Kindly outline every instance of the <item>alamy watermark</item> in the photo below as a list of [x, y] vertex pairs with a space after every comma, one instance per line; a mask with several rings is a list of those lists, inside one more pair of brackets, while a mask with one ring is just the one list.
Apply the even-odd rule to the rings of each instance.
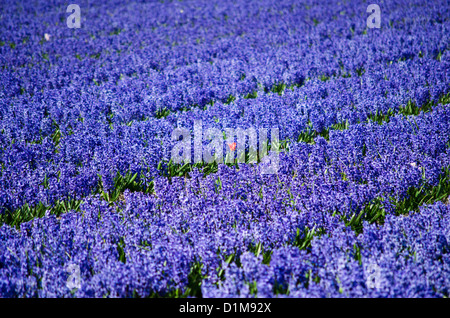
[[[194, 139], [193, 137], [194, 150], [193, 163], [235, 163], [257, 163], [259, 157], [261, 168], [261, 174], [273, 174], [277, 173], [279, 165], [279, 128], [274, 128], [270, 129], [271, 143], [270, 155], [268, 149], [268, 128], [259, 128], [258, 131], [253, 127], [245, 128], [225, 128], [224, 132], [216, 128], [203, 129], [202, 120], [194, 120]], [[175, 128], [172, 133], [172, 140], [177, 142], [174, 146], [171, 152], [171, 161], [178, 164], [192, 162], [191, 133], [189, 129], [183, 128]], [[224, 141], [225, 143], [225, 158], [224, 160]], [[210, 142], [205, 145], [204, 142]]]
[[366, 11], [367, 13], [371, 13], [367, 19], [367, 27], [370, 28], [380, 28], [381, 26], [381, 11], [379, 5], [375, 4], [371, 4], [367, 7]]
[[66, 287], [70, 289], [70, 290], [79, 289], [81, 288], [81, 276], [80, 267], [76, 264], [69, 264], [66, 269], [66, 270], [69, 274], [69, 276], [66, 282]]
[[381, 284], [382, 280], [381, 276], [381, 269], [377, 264], [373, 263], [372, 263], [368, 265], [366, 272], [366, 284], [367, 288], [373, 289], [377, 289], [381, 288]]
[[68, 28], [81, 28], [81, 10], [79, 5], [77, 4], [71, 4], [66, 8], [66, 13], [71, 13], [67, 18], [66, 23]]

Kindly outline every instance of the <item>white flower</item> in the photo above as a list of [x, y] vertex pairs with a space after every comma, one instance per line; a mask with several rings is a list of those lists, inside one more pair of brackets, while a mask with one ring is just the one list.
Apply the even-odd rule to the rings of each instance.
[[423, 169], [414, 162], [411, 163], [408, 164], [410, 165], [414, 168], [417, 168], [419, 170]]

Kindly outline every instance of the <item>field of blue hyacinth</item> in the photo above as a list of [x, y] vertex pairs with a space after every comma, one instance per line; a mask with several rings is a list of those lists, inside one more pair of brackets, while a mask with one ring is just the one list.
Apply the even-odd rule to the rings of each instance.
[[[16, 1], [3, 0], [0, 9], [0, 297], [193, 297], [202, 298], [245, 297], [347, 297], [450, 297], [450, 4], [445, 0], [329, 0], [271, 0], [95, 1], [77, 0], [78, 10], [68, 10], [69, 2], [57, 0]], [[195, 121], [205, 129], [279, 129], [279, 142], [268, 141], [267, 148], [279, 159], [276, 173], [262, 173], [262, 157], [226, 162], [174, 162], [170, 154], [179, 141], [171, 135], [180, 126], [193, 134]], [[379, 5], [379, 27], [368, 23], [368, 5]], [[237, 144], [223, 144], [223, 151], [232, 154]]]

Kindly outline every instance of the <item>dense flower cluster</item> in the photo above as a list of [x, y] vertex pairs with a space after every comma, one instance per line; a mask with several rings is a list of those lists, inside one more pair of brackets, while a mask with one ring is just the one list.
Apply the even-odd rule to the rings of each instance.
[[[360, 1], [232, 1], [206, 0], [149, 2], [79, 1], [82, 28], [67, 28], [66, 1], [19, 2], [5, 0], [0, 7], [0, 284], [0, 297], [179, 297], [448, 297], [450, 293], [450, 107], [450, 7], [446, 1], [381, 1], [382, 28], [367, 29], [367, 4]], [[195, 120], [201, 120], [204, 128], [278, 128], [282, 144], [277, 174], [261, 175], [261, 165], [245, 163], [204, 167], [192, 165], [183, 175], [169, 160], [175, 142], [170, 135], [177, 126], [193, 130]]]

